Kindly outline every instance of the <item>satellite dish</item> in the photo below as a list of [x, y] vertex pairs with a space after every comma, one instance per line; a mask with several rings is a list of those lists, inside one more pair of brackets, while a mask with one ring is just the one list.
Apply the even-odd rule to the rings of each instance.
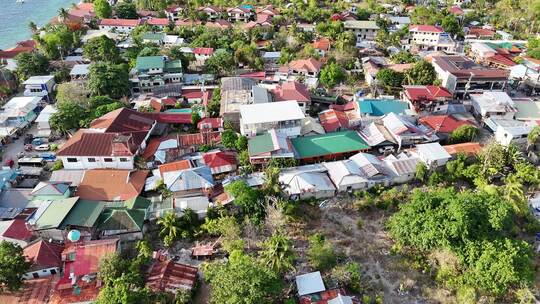
[[72, 242], [76, 242], [79, 241], [81, 235], [80, 231], [76, 230], [70, 230], [67, 236], [68, 240]]

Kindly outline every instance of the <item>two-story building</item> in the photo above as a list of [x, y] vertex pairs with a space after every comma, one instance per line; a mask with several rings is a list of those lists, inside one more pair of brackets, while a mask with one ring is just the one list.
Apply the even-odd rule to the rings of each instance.
[[252, 9], [242, 6], [238, 6], [236, 7], [228, 8], [227, 10], [228, 20], [231, 22], [248, 22], [253, 19], [255, 15]]
[[146, 147], [146, 142], [158, 123], [151, 116], [126, 108], [122, 108], [111, 112], [93, 121], [88, 129], [79, 129], [56, 153], [57, 158], [61, 160], [65, 169], [75, 169], [79, 170], [100, 169], [108, 168], [113, 169], [134, 169], [135, 156], [142, 152]]
[[211, 21], [215, 21], [221, 18], [224, 11], [222, 8], [214, 6], [205, 6], [199, 8], [198, 11], [206, 14], [207, 15], [207, 19]]
[[506, 87], [509, 75], [509, 71], [481, 66], [465, 56], [456, 56], [433, 56], [431, 63], [433, 64], [439, 80], [441, 80], [442, 86], [449, 90], [455, 97], [462, 98], [466, 98], [471, 94], [480, 94], [489, 91], [503, 91]]
[[357, 45], [363, 41], [374, 41], [378, 31], [380, 29], [377, 25], [375, 21], [368, 21], [350, 20], [346, 20], [344, 23], [345, 30], [351, 31], [355, 34], [356, 38], [356, 43]]
[[278, 132], [291, 137], [299, 136], [301, 133], [302, 122], [305, 116], [302, 110], [296, 101], [285, 101], [281, 102], [275, 102], [245, 105], [240, 106], [240, 130], [242, 135], [249, 136], [251, 137], [271, 129], [275, 129]]
[[183, 77], [181, 60], [170, 60], [163, 56], [145, 56], [137, 58], [136, 65], [131, 74], [132, 90], [134, 94], [153, 92], [154, 88], [159, 86], [163, 86], [171, 84], [178, 84], [182, 82]]
[[455, 51], [456, 44], [450, 36], [442, 28], [438, 26], [428, 25], [410, 25], [409, 28], [409, 32], [411, 36], [409, 43], [415, 51], [446, 51], [450, 52]]
[[51, 94], [52, 93], [56, 83], [53, 75], [48, 75], [44, 76], [34, 76], [30, 77], [22, 83], [25, 85], [24, 96], [32, 97], [35, 96], [40, 97], [48, 102], [52, 101]]
[[99, 30], [105, 30], [118, 33], [128, 34], [136, 27], [145, 23], [142, 19], [101, 19], [99, 23]]
[[21, 129], [26, 127], [37, 118], [36, 108], [37, 108], [42, 97], [14, 97], [5, 104], [2, 107], [0, 111], [0, 136], [4, 137], [13, 135]]

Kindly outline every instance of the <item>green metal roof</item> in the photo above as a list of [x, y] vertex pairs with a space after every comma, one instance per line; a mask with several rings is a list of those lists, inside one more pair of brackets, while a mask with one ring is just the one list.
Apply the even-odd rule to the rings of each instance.
[[156, 41], [163, 40], [165, 36], [165, 33], [156, 33], [146, 32], [148, 33], [144, 33], [142, 37], [143, 40], [152, 40]]
[[125, 201], [125, 207], [129, 209], [146, 209], [151, 205], [151, 201], [146, 198], [139, 196], [135, 197], [137, 198], [133, 198]]
[[249, 139], [248, 144], [248, 151], [250, 156], [259, 155], [257, 154], [266, 153], [275, 150], [274, 145], [270, 133], [264, 133], [266, 134], [259, 135]]
[[306, 158], [322, 156], [333, 154], [359, 151], [370, 148], [368, 144], [362, 139], [356, 131], [352, 131], [348, 131], [334, 132], [321, 135], [301, 137], [294, 138], [291, 140], [296, 152], [301, 159]]
[[405, 110], [409, 109], [409, 104], [405, 102], [397, 100], [387, 99], [364, 99], [359, 102], [360, 113], [364, 114], [368, 114], [372, 116], [382, 116], [392, 112], [398, 114], [402, 114]]
[[145, 56], [143, 57], [137, 57], [136, 63], [136, 67], [134, 67], [138, 70], [148, 70], [152, 68], [159, 68], [163, 69], [165, 65], [165, 61], [163, 56]]
[[35, 224], [35, 230], [51, 229], [58, 228], [77, 202], [79, 198], [77, 197], [73, 197], [65, 199], [52, 201], [47, 208], [37, 220]]
[[172, 73], [178, 73], [182, 72], [182, 65], [181, 60], [168, 60], [170, 61], [166, 61], [165, 64], [164, 68], [165, 72]]
[[99, 218], [98, 223], [99, 230], [124, 230], [131, 231], [142, 230], [142, 227], [147, 217], [147, 211], [151, 204], [151, 201], [142, 197], [138, 197], [124, 202], [123, 206], [116, 205], [112, 206], [109, 203]]
[[96, 221], [103, 210], [105, 206], [105, 203], [97, 201], [79, 200], [65, 218], [61, 224], [60, 228], [63, 229], [68, 226], [93, 227]]

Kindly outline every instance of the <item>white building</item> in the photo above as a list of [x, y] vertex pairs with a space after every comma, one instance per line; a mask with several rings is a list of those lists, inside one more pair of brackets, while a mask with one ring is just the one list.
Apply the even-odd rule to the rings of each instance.
[[356, 37], [356, 41], [357, 45], [363, 41], [374, 41], [377, 33], [380, 28], [377, 25], [375, 21], [364, 21], [350, 20], [346, 20], [344, 23], [345, 30], [352, 31]]
[[514, 102], [508, 95], [506, 92], [485, 92], [482, 94], [470, 94], [473, 110], [473, 114], [483, 119], [494, 117], [502, 119], [513, 119], [518, 110]]
[[280, 183], [284, 186], [284, 192], [292, 199], [323, 198], [334, 197], [336, 189], [332, 182], [326, 173], [326, 168], [321, 165], [308, 165], [293, 168], [285, 169], [280, 172], [279, 179]]
[[429, 167], [437, 167], [444, 166], [447, 161], [451, 159], [451, 155], [438, 143], [428, 143], [426, 144], [420, 144], [416, 146], [416, 151], [413, 152], [420, 158], [421, 162], [422, 161]]
[[141, 19], [101, 19], [99, 25], [99, 29], [102, 30], [111, 31], [117, 33], [129, 34], [134, 28], [144, 23]]
[[35, 96], [40, 97], [48, 101], [51, 101], [51, 94], [54, 88], [55, 84], [54, 75], [48, 75], [46, 76], [33, 76], [27, 79], [23, 84], [25, 85], [24, 96], [32, 97]]
[[341, 160], [343, 161], [327, 162], [323, 163], [323, 166], [328, 170], [328, 174], [330, 178], [336, 187], [338, 191], [350, 191], [360, 189], [364, 189], [368, 186], [368, 181], [363, 175], [363, 173], [357, 165], [351, 160]]
[[449, 34], [444, 31], [441, 27], [429, 25], [413, 25], [409, 27], [409, 31], [411, 35], [410, 44], [417, 47], [417, 50], [422, 51], [426, 50], [435, 51], [454, 51], [456, 45], [454, 41], [450, 38]]
[[291, 137], [299, 136], [301, 133], [302, 122], [305, 116], [300, 107], [296, 101], [285, 101], [281, 102], [277, 102], [245, 105], [240, 105], [240, 130], [242, 135], [249, 136], [254, 136], [267, 130], [274, 129], [278, 132]]
[[37, 137], [49, 137], [51, 133], [50, 119], [52, 115], [58, 111], [55, 107], [51, 105], [47, 105], [40, 113], [36, 119], [35, 121], [36, 121], [38, 129]]
[[495, 140], [499, 143], [504, 146], [508, 146], [511, 144], [519, 146], [522, 146], [526, 144], [528, 134], [532, 131], [533, 127], [526, 122], [514, 120], [493, 118], [488, 118], [485, 122], [488, 127], [494, 132]]

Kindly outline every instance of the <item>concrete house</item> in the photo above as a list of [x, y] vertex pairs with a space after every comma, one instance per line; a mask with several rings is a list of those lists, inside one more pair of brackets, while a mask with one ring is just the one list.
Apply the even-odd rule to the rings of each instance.
[[296, 101], [282, 101], [284, 102], [263, 103], [259, 104], [245, 105], [240, 106], [240, 131], [242, 135], [251, 137], [264, 132], [270, 129], [275, 129], [277, 132], [285, 134], [291, 137], [299, 136], [301, 133], [302, 122], [305, 116], [302, 110]]
[[507, 93], [503, 92], [485, 92], [481, 94], [471, 94], [470, 96], [474, 115], [482, 119], [486, 119], [491, 117], [495, 118], [504, 119], [514, 119], [514, 117], [518, 111], [518, 110], [513, 100], [509, 97]]
[[152, 93], [156, 87], [160, 87], [168, 85], [181, 84], [183, 77], [183, 70], [181, 60], [170, 60], [163, 56], [145, 56], [137, 58], [136, 65], [131, 74], [132, 91], [136, 94], [143, 93]]
[[412, 45], [413, 50], [418, 51], [444, 51], [451, 52], [455, 51], [456, 44], [450, 36], [442, 28], [438, 26], [428, 25], [410, 25], [409, 28], [409, 32], [411, 36], [409, 43]]
[[47, 277], [53, 275], [60, 274], [62, 265], [61, 254], [64, 248], [62, 244], [46, 241], [42, 239], [38, 239], [24, 248], [23, 253], [26, 259], [31, 265], [28, 271], [22, 277], [27, 280]]
[[125, 34], [129, 34], [134, 28], [145, 23], [142, 19], [101, 19], [99, 23], [99, 29], [114, 32]]
[[0, 112], [0, 136], [4, 137], [13, 135], [22, 129], [30, 125], [37, 117], [36, 110], [42, 97], [14, 97], [1, 107]]
[[39, 97], [49, 102], [52, 102], [51, 95], [56, 85], [53, 75], [48, 75], [44, 76], [32, 76], [23, 82], [25, 89], [23, 95], [29, 97]]
[[356, 41], [357, 45], [363, 41], [373, 41], [375, 38], [380, 28], [377, 25], [375, 21], [367, 21], [349, 20], [344, 21], [344, 29], [354, 33], [356, 37]]
[[157, 121], [149, 116], [131, 109], [123, 108], [111, 112], [91, 122], [89, 129], [79, 129], [56, 153], [57, 158], [61, 160], [65, 169], [101, 169], [105, 168], [118, 169], [134, 169], [134, 157], [140, 154], [146, 147], [146, 142], [158, 124]]
[[449, 90], [454, 96], [461, 97], [467, 97], [471, 94], [479, 94], [490, 91], [503, 91], [506, 87], [508, 81], [509, 71], [481, 66], [465, 56], [433, 56], [432, 63], [438, 76], [442, 83], [442, 86]]

